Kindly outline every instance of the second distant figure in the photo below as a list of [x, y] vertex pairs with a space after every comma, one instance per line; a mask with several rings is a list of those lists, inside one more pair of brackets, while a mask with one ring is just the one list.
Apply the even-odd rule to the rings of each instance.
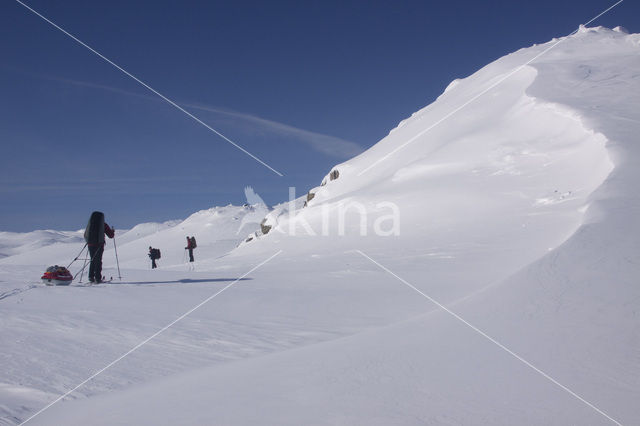
[[187, 241], [187, 247], [184, 248], [189, 251], [189, 262], [194, 262], [193, 250], [197, 247], [196, 241], [194, 236], [190, 237], [188, 236], [186, 237]]
[[156, 260], [161, 258], [161, 254], [159, 249], [150, 247], [149, 245], [149, 251], [148, 255], [152, 262], [152, 269], [158, 268], [157, 267]]

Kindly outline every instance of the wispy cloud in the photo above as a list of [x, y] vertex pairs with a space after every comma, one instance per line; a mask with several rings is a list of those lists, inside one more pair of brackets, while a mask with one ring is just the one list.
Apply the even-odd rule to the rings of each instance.
[[[357, 155], [363, 151], [363, 147], [354, 142], [337, 137], [302, 129], [282, 123], [266, 119], [250, 114], [195, 103], [179, 102], [182, 107], [206, 112], [235, 120], [233, 124], [249, 132], [261, 134], [271, 134], [283, 138], [295, 140], [306, 145], [312, 149], [323, 154], [341, 159], [347, 159]], [[95, 83], [47, 76], [47, 79], [82, 87], [106, 91], [126, 96], [157, 102], [162, 102], [156, 97], [119, 88]]]
[[360, 145], [344, 139], [298, 128], [282, 123], [266, 119], [249, 114], [215, 108], [198, 104], [182, 104], [186, 107], [223, 115], [235, 118], [244, 123], [249, 123], [262, 132], [267, 131], [279, 135], [297, 139], [306, 144], [316, 151], [332, 156], [340, 158], [350, 158], [361, 153], [363, 149]]

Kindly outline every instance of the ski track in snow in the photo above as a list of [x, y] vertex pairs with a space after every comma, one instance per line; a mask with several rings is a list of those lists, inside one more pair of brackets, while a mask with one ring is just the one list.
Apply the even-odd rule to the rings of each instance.
[[0, 300], [1, 300], [20, 294], [37, 287], [37, 285], [36, 284], [32, 284], [21, 288], [17, 288], [9, 291], [1, 292], [0, 295]]

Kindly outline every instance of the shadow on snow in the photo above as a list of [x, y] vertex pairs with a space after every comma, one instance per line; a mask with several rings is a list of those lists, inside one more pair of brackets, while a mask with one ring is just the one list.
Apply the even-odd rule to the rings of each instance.
[[165, 281], [133, 281], [113, 282], [109, 284], [143, 285], [156, 284], [161, 284], [184, 283], [204, 283], [209, 282], [213, 283], [222, 282], [228, 282], [241, 281], [252, 280], [252, 278], [214, 278], [210, 279], [184, 279]]

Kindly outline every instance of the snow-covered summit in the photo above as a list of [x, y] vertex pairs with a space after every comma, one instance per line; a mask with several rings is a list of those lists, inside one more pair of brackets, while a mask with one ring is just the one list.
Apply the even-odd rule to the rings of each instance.
[[[499, 216], [507, 201], [505, 194], [512, 194], [515, 204], [540, 210], [553, 204], [572, 200], [573, 230], [581, 222], [589, 196], [606, 178], [613, 168], [616, 157], [606, 145], [617, 141], [620, 113], [633, 120], [638, 92], [637, 63], [640, 35], [601, 27], [581, 27], [575, 34], [540, 45], [522, 49], [497, 60], [466, 78], [454, 80], [437, 100], [404, 120], [386, 137], [362, 154], [331, 169], [340, 176], [334, 180], [326, 176], [320, 186], [309, 190], [307, 207], [298, 214], [320, 229], [322, 217], [313, 209], [339, 206], [347, 202], [360, 200], [373, 204], [390, 200], [402, 207], [405, 229], [414, 231], [422, 220], [435, 224], [454, 223], [459, 227], [470, 220], [477, 221], [482, 218], [469, 214], [480, 208]], [[268, 218], [270, 224], [288, 228], [290, 215], [272, 212]], [[634, 127], [632, 121], [620, 128]], [[630, 134], [623, 138], [631, 142]]]
[[[524, 126], [519, 134], [504, 135], [503, 128], [508, 126], [515, 131], [520, 123], [535, 122], [537, 127], [547, 127], [538, 132], [554, 133], [558, 127], [549, 122], [557, 116], [574, 118], [566, 124], [574, 126], [576, 132], [592, 133], [599, 130], [589, 123], [577, 122], [592, 106], [585, 103], [589, 90], [599, 88], [603, 82], [602, 78], [607, 77], [606, 87], [611, 88], [609, 103], [618, 103], [637, 94], [632, 90], [615, 91], [612, 85], [631, 86], [637, 82], [636, 71], [632, 66], [640, 45], [640, 35], [599, 27], [581, 27], [575, 35], [515, 52], [488, 65], [467, 78], [454, 80], [436, 102], [420, 110], [404, 121], [387, 137], [357, 157], [333, 167], [341, 171], [341, 179], [334, 186], [330, 196], [368, 186], [374, 182], [388, 178], [406, 166], [419, 168], [418, 164], [435, 164], [444, 151], [452, 151], [457, 144], [462, 157], [473, 157], [474, 162], [483, 161], [497, 146], [514, 145], [527, 139], [533, 140], [530, 126]], [[554, 99], [545, 90], [548, 79], [556, 88], [558, 76], [569, 85], [561, 92], [554, 92], [557, 96], [564, 92], [579, 101], [571, 104], [571, 99]], [[326, 197], [320, 192], [313, 202], [318, 203]], [[539, 144], [537, 150], [542, 151], [553, 146]], [[556, 75], [554, 71], [562, 71], [571, 75]], [[467, 154], [465, 143], [474, 150]], [[616, 58], [615, 63], [607, 63], [608, 58]]]

